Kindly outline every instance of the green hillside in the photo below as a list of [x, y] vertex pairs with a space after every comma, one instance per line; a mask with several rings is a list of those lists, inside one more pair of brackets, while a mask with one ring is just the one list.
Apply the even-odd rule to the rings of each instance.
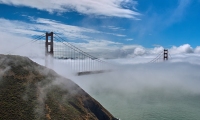
[[95, 100], [77, 85], [70, 80], [58, 75], [54, 71], [39, 65], [36, 63], [25, 57], [16, 56], [8, 55], [0, 55], [0, 120], [54, 120], [117, 120], [105, 109]]

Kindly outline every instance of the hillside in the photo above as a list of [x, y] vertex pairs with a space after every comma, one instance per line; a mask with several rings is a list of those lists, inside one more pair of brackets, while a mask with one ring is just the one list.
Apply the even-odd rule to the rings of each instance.
[[77, 85], [70, 80], [60, 76], [52, 70], [39, 65], [28, 58], [24, 57], [8, 55], [0, 55], [0, 119], [3, 120], [50, 120], [117, 120], [105, 109], [95, 100]]

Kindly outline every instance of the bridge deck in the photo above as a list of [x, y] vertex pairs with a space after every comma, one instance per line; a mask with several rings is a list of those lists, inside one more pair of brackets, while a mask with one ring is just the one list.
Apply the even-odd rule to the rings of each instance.
[[110, 72], [110, 70], [99, 70], [95, 71], [90, 71], [78, 72], [77, 75], [79, 76], [93, 74], [97, 74], [106, 72]]

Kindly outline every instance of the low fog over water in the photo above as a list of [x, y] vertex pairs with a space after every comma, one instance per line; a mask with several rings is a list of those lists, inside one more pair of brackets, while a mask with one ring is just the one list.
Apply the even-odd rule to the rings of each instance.
[[[200, 59], [199, 55], [175, 55], [171, 60], [167, 62], [153, 63], [145, 63], [149, 58], [145, 58], [140, 57], [131, 59], [113, 59], [107, 61], [116, 64], [112, 71], [99, 74], [95, 74], [82, 76], [77, 76], [70, 70], [69, 66], [62, 63], [58, 61], [54, 61], [54, 70], [60, 74], [74, 81], [93, 97], [97, 100], [107, 109], [115, 116], [123, 120], [142, 120], [146, 119], [151, 120], [163, 120], [167, 119], [186, 120], [190, 119], [193, 120], [198, 120], [200, 117], [200, 79], [199, 81], [200, 75], [199, 73], [200, 69], [200, 65], [197, 63]], [[134, 62], [136, 61], [141, 61], [142, 63]], [[43, 61], [36, 60], [40, 63]]]

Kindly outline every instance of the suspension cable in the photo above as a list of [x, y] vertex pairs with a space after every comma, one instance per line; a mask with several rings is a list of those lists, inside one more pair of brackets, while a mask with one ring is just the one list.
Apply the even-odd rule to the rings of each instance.
[[160, 52], [154, 59], [147, 63], [153, 63], [158, 60], [161, 56], [163, 52]]
[[[71, 44], [68, 42], [66, 43], [68, 44], [72, 47], [71, 48], [75, 50], [75, 48], [78, 53], [79, 51], [83, 53], [88, 57], [92, 59], [96, 59], [100, 61], [98, 62], [105, 62], [101, 60], [85, 52], [81, 50], [75, 46]], [[66, 42], [66, 40], [65, 40], [56, 34], [55, 35], [61, 39]], [[64, 42], [63, 43], [64, 45]], [[67, 44], [67, 46], [68, 46], [68, 45]]]
[[[85, 56], [89, 57], [90, 58], [94, 60], [99, 62], [103, 62], [106, 63], [105, 61], [103, 61], [79, 49], [79, 48], [76, 47], [68, 42], [66, 42], [67, 41], [62, 38], [56, 34], [55, 34], [56, 36], [59, 37], [61, 40], [65, 41], [65, 42], [63, 42], [59, 40], [61, 42], [72, 49], [82, 54]], [[66, 43], [68, 43], [66, 44]], [[65, 43], [66, 42], [66, 43]], [[68, 44], [68, 45], [67, 45]]]
[[14, 48], [8, 52], [6, 53], [9, 55], [14, 51], [28, 44], [33, 43], [39, 40], [44, 37], [44, 34], [43, 34], [39, 36], [38, 36], [35, 38], [34, 38], [30, 41], [21, 45], [16, 47], [17, 48]]

